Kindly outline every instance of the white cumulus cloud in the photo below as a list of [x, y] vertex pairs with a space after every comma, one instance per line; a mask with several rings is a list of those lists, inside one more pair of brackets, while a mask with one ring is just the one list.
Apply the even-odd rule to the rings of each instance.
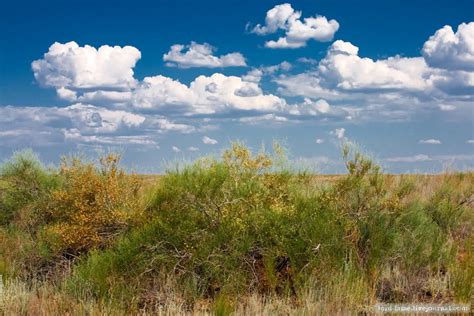
[[440, 29], [424, 43], [422, 52], [425, 59], [430, 66], [440, 68], [451, 70], [457, 70], [474, 71], [474, 22], [460, 24], [456, 32], [454, 32], [451, 26], [447, 25]]
[[[111, 88], [128, 89], [134, 86], [136, 83], [133, 70], [137, 61], [141, 58], [141, 53], [137, 48], [130, 46], [123, 47], [103, 45], [97, 49], [89, 45], [79, 46], [76, 42], [72, 41], [64, 44], [57, 42], [50, 46], [48, 52], [44, 54], [43, 58], [32, 62], [32, 68], [36, 79], [41, 85], [52, 87], [59, 89], [64, 88], [71, 90], [77, 89], [98, 88]], [[57, 94], [70, 98], [72, 94], [64, 90], [60, 90]]]
[[258, 124], [263, 122], [267, 122], [280, 123], [289, 121], [286, 117], [282, 116], [276, 115], [274, 113], [271, 113], [267, 114], [256, 116], [243, 117], [239, 119], [239, 122], [252, 125], [254, 124]]
[[408, 156], [396, 157], [386, 158], [385, 161], [390, 162], [403, 162], [407, 163], [416, 162], [421, 162], [430, 161], [433, 159], [427, 155], [423, 154], [417, 154], [419, 155]]
[[295, 106], [291, 109], [290, 109], [289, 113], [295, 115], [312, 115], [312, 116], [329, 113], [331, 111], [331, 107], [327, 101], [323, 99], [320, 99], [316, 101], [314, 101], [309, 98], [304, 98], [304, 102], [301, 104]]
[[57, 114], [69, 117], [74, 127], [96, 133], [108, 133], [115, 132], [121, 128], [131, 128], [140, 126], [145, 120], [144, 116], [119, 110], [111, 110], [104, 108], [97, 107], [92, 105], [78, 103], [67, 107], [57, 109]]
[[186, 112], [188, 114], [211, 114], [235, 110], [243, 110], [270, 111], [279, 110], [286, 106], [285, 100], [274, 95], [270, 94], [264, 94], [261, 88], [256, 83], [245, 81], [242, 78], [234, 76], [228, 76], [218, 73], [208, 76], [199, 76], [188, 86], [177, 81], [163, 76], [149, 77], [145, 78], [143, 82], [136, 90], [134, 94], [133, 104], [136, 108]]
[[77, 100], [77, 92], [74, 91], [66, 88], [65, 87], [61, 87], [56, 90], [56, 91], [59, 98], [62, 99], [73, 102]]
[[419, 143], [422, 144], [429, 144], [436, 145], [441, 144], [441, 141], [436, 139], [427, 139], [425, 140], [420, 140]]
[[336, 129], [330, 132], [330, 134], [336, 136], [336, 138], [341, 139], [343, 139], [345, 134], [345, 128], [336, 128]]
[[214, 145], [218, 143], [218, 141], [207, 136], [203, 136], [205, 137], [202, 137], [202, 142], [207, 145]]
[[348, 42], [337, 40], [331, 45], [325, 58], [319, 64], [318, 70], [323, 86], [345, 90], [370, 89], [421, 89], [425, 88], [427, 84], [424, 78], [424, 75], [428, 69], [423, 58], [404, 58], [396, 56], [383, 60], [373, 60], [369, 58], [362, 58], [358, 56], [358, 47]]
[[249, 82], [253, 82], [257, 83], [261, 81], [261, 80], [264, 75], [273, 75], [278, 72], [285, 72], [289, 71], [292, 67], [292, 64], [286, 61], [284, 61], [280, 63], [275, 65], [267, 66], [263, 66], [258, 68], [254, 68], [249, 71], [248, 73], [243, 76], [242, 75], [242, 79]]
[[246, 66], [246, 62], [244, 57], [241, 53], [235, 52], [219, 56], [214, 56], [216, 48], [206, 43], [202, 44], [192, 42], [188, 45], [184, 45], [178, 44], [171, 46], [170, 51], [163, 55], [163, 60], [167, 62], [167, 66], [175, 66], [181, 68], [203, 67], [210, 68], [224, 67], [241, 66]]
[[324, 42], [332, 40], [339, 27], [339, 23], [333, 19], [329, 20], [323, 16], [310, 17], [301, 19], [302, 11], [295, 11], [289, 3], [285, 3], [274, 7], [267, 12], [264, 25], [258, 24], [250, 31], [259, 35], [265, 35], [274, 33], [281, 29], [285, 32], [285, 36], [275, 40], [266, 41], [265, 46], [269, 48], [298, 48], [306, 46], [307, 42], [312, 39], [317, 41]]
[[453, 105], [445, 104], [440, 104], [439, 107], [440, 110], [443, 111], [452, 111], [456, 109], [457, 108]]

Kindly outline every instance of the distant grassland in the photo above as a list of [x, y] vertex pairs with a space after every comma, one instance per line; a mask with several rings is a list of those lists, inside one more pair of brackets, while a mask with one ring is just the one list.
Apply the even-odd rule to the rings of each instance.
[[[417, 196], [422, 199], [429, 199], [432, 195], [446, 179], [452, 176], [457, 175], [461, 177], [467, 175], [466, 179], [470, 179], [469, 177], [473, 172], [456, 172], [452, 173], [430, 174], [383, 174], [381, 175], [384, 179], [386, 186], [396, 186], [401, 182], [407, 181], [412, 183], [416, 188]], [[307, 174], [308, 177], [312, 186], [319, 187], [324, 187], [336, 183], [340, 180], [345, 178], [348, 175], [342, 174]], [[165, 176], [164, 174], [138, 174], [136, 175], [142, 183], [142, 189], [145, 190], [157, 186]], [[0, 188], [1, 186], [1, 179], [0, 181]]]
[[21, 152], [0, 168], [0, 272], [2, 279], [0, 310], [4, 315], [65, 315], [193, 314], [240, 315], [344, 315], [370, 312], [375, 303], [467, 303], [472, 302], [474, 274], [474, 172], [433, 175], [388, 175], [364, 155], [345, 146], [343, 152], [348, 174], [342, 175], [317, 175], [293, 171], [288, 166], [281, 148], [276, 146], [272, 152], [252, 153], [242, 144], [235, 144], [219, 158], [203, 158], [183, 168], [160, 175], [137, 175], [125, 173], [119, 166], [120, 156], [111, 154], [92, 164], [76, 158], [65, 159], [57, 169], [46, 169], [32, 152]]

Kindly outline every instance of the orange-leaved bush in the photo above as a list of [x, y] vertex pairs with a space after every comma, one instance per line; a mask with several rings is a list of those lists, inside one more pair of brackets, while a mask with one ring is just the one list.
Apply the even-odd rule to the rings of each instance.
[[138, 197], [140, 182], [136, 176], [127, 174], [119, 168], [120, 157], [114, 153], [101, 158], [99, 166], [89, 163], [85, 163], [77, 158], [62, 159], [60, 174], [63, 178], [64, 182], [61, 188], [52, 192], [46, 211], [49, 224], [44, 228], [44, 237], [55, 253], [66, 255], [77, 255], [95, 248], [105, 247], [117, 236], [140, 218], [140, 207]]

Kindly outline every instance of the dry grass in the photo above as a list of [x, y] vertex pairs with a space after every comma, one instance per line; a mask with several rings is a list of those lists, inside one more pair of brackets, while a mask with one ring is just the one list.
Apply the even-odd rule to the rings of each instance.
[[[341, 299], [347, 297], [347, 291], [360, 291], [360, 288], [349, 288], [342, 284], [334, 284], [333, 292], [324, 294], [311, 290], [306, 292], [298, 299], [275, 297], [263, 297], [258, 294], [242, 297], [237, 300], [225, 299], [220, 299], [214, 302], [203, 299], [190, 308], [178, 297], [154, 306], [149, 306], [141, 310], [126, 310], [119, 308], [114, 304], [98, 301], [92, 297], [78, 299], [46, 283], [36, 283], [30, 284], [17, 280], [9, 280], [5, 283], [1, 293], [0, 308], [1, 315], [25, 315], [38, 316], [61, 315], [89, 315], [93, 316], [106, 315], [225, 315], [231, 314], [238, 315], [347, 315], [353, 313], [355, 309], [347, 307], [352, 305], [341, 304]], [[361, 306], [359, 311], [369, 310], [369, 306]]]

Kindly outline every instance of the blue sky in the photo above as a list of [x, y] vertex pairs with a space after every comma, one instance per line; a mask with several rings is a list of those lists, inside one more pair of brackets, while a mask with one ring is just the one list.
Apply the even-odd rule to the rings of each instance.
[[472, 169], [474, 165], [474, 6], [472, 1], [296, 1], [289, 2], [255, 1], [15, 1], [5, 3], [0, 14], [0, 159], [6, 159], [13, 151], [27, 147], [34, 148], [45, 162], [57, 163], [59, 155], [79, 152], [92, 156], [103, 151], [116, 150], [123, 152], [125, 164], [141, 172], [162, 172], [167, 162], [193, 159], [202, 155], [218, 153], [233, 140], [242, 140], [255, 149], [278, 140], [286, 143], [293, 163], [327, 173], [341, 172], [340, 143], [353, 142], [373, 156], [390, 172], [437, 172], [447, 169]]

